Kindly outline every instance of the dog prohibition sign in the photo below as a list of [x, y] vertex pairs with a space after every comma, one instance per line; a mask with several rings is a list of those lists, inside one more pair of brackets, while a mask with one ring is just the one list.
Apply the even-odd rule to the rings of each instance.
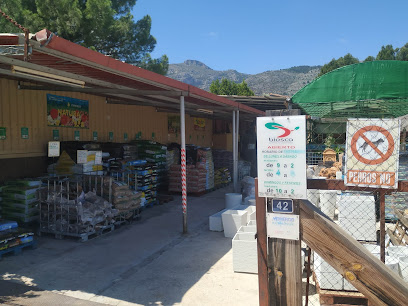
[[[362, 128], [355, 133], [351, 140], [351, 151], [355, 158], [359, 161], [365, 164], [370, 165], [377, 165], [382, 163], [386, 161], [392, 154], [394, 150], [395, 143], [393, 138], [389, 131], [381, 127], [372, 125]], [[367, 132], [377, 132], [378, 138], [374, 139], [370, 139], [364, 134]]]

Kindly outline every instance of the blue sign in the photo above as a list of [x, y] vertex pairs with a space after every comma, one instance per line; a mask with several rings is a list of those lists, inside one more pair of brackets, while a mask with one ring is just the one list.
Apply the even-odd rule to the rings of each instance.
[[293, 200], [283, 199], [273, 199], [272, 202], [272, 212], [277, 213], [293, 213]]

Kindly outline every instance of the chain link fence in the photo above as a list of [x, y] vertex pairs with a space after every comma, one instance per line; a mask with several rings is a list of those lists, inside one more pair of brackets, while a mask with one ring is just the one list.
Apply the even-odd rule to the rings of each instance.
[[[332, 180], [330, 190], [316, 189], [308, 189], [308, 200], [316, 206], [327, 216], [358, 241], [374, 256], [381, 260], [400, 278], [408, 283], [408, 239], [407, 235], [408, 221], [408, 193], [400, 186], [398, 190], [398, 181], [408, 180], [408, 154], [405, 144], [405, 131], [401, 131], [397, 120], [385, 119], [358, 119], [340, 120], [336, 119], [316, 120], [308, 119], [307, 144], [307, 179]], [[308, 284], [308, 295], [305, 288], [304, 305], [340, 304], [341, 300], [349, 304], [366, 304], [363, 298], [349, 282], [315, 252], [303, 243], [302, 248], [305, 255], [304, 284]], [[310, 267], [307, 261], [310, 251]]]

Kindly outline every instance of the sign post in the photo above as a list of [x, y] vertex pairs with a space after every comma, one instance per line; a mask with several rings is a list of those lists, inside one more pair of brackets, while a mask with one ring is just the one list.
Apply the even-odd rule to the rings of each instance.
[[[268, 297], [263, 299], [270, 305], [302, 305], [301, 256], [299, 206], [299, 199], [307, 199], [306, 160], [306, 116], [257, 117], [257, 147], [258, 173], [256, 201], [258, 210], [258, 204], [263, 202], [257, 199], [267, 198], [266, 217], [266, 229], [268, 250], [267, 255], [268, 281]], [[263, 229], [257, 228], [258, 239], [264, 239], [258, 235]], [[259, 276], [263, 270], [259, 259]], [[262, 247], [258, 240], [258, 248]], [[262, 287], [260, 277], [260, 293]], [[258, 249], [258, 256], [262, 252]]]
[[396, 189], [398, 185], [399, 152], [400, 136], [400, 121], [397, 119], [356, 119], [347, 121], [346, 157], [344, 185], [348, 186], [356, 186], [363, 187], [378, 188], [378, 195], [380, 202], [380, 244], [381, 260], [385, 263], [385, 197], [386, 189]]

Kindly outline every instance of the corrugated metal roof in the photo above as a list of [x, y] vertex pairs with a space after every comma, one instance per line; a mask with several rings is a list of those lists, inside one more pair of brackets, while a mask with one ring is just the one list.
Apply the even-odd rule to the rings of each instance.
[[[212, 116], [216, 118], [231, 118], [232, 110], [240, 109], [241, 116], [246, 117], [264, 116], [264, 112], [240, 103], [210, 93], [190, 85], [117, 60], [59, 37], [47, 30], [42, 30], [31, 37], [30, 44], [32, 51], [28, 62], [24, 62], [21, 54], [0, 55], [0, 75], [6, 75], [14, 79], [34, 81], [38, 83], [42, 89], [56, 90], [61, 89], [66, 90], [68, 86], [72, 91], [83, 92], [92, 88], [97, 91], [93, 94], [105, 96], [113, 103], [133, 104], [154, 106], [163, 110], [179, 110], [179, 98], [181, 94], [185, 96], [186, 112], [190, 114], [203, 115], [198, 109], [208, 109], [214, 112]], [[32, 75], [12, 72], [14, 66], [20, 66], [28, 69], [62, 77], [69, 78], [84, 82], [84, 88], [69, 85]], [[0, 38], [0, 45], [23, 45], [24, 39], [22, 35], [16, 34], [2, 34]], [[109, 94], [103, 89], [110, 89]]]

